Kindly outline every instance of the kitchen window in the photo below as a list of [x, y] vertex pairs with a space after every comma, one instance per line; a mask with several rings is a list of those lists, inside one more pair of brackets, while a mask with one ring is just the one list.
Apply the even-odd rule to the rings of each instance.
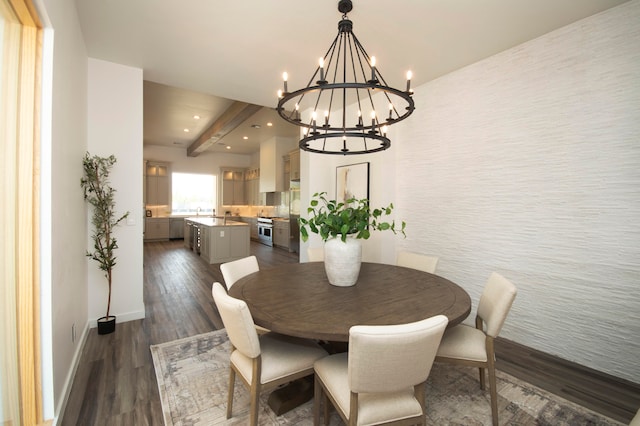
[[172, 173], [172, 215], [214, 215], [217, 197], [216, 188], [216, 176], [205, 174]]

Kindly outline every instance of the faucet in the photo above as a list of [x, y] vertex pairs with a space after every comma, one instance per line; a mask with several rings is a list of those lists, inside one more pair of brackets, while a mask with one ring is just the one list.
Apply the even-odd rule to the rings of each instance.
[[223, 221], [223, 225], [226, 225], [226, 221], [228, 213], [230, 215], [231, 212], [227, 211], [225, 211]]

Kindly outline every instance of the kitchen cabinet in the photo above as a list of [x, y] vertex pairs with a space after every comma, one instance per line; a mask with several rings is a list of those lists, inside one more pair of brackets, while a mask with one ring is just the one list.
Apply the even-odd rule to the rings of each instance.
[[296, 149], [289, 153], [289, 180], [300, 180], [300, 150]]
[[250, 227], [250, 238], [256, 241], [260, 240], [259, 239], [259, 235], [258, 231], [257, 220], [256, 218], [252, 218], [249, 223]]
[[245, 173], [245, 192], [246, 204], [254, 206], [263, 204], [261, 195], [259, 191], [259, 181], [260, 171], [259, 167], [254, 169], [248, 169]]
[[273, 245], [289, 250], [289, 220], [274, 220], [273, 233]]
[[168, 163], [161, 163], [148, 161], [146, 165], [145, 194], [146, 205], [151, 206], [159, 206], [163, 205], [168, 206], [170, 203], [170, 195], [169, 167]]
[[257, 222], [257, 217], [253, 216], [244, 216], [239, 218], [241, 221], [248, 224], [250, 229], [250, 239], [257, 241], [259, 240]]
[[222, 205], [228, 206], [235, 205], [246, 205], [245, 193], [244, 170], [242, 169], [221, 169], [222, 178]]
[[170, 220], [170, 236], [169, 234], [170, 239], [180, 239], [184, 238], [184, 218], [179, 218], [171, 217]]
[[287, 155], [283, 156], [283, 166], [284, 170], [283, 171], [285, 190], [289, 190], [290, 188], [290, 158], [288, 153]]
[[167, 216], [167, 218], [145, 218], [145, 226], [144, 239], [145, 241], [162, 240], [168, 240], [170, 237], [170, 220]]

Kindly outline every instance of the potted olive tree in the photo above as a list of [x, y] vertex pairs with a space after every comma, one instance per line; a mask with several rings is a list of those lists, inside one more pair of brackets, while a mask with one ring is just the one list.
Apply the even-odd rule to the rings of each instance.
[[394, 234], [401, 233], [404, 237], [406, 224], [403, 220], [398, 230], [395, 221], [385, 221], [383, 217], [391, 215], [393, 208], [393, 203], [386, 207], [371, 209], [368, 199], [357, 199], [353, 198], [342, 202], [326, 199], [326, 192], [314, 193], [307, 211], [309, 218], [299, 218], [301, 237], [303, 241], [307, 242], [310, 232], [318, 234], [325, 243], [324, 251], [325, 269], [330, 283], [337, 286], [350, 286], [356, 283], [360, 270], [362, 250], [361, 240], [369, 238], [372, 231], [378, 231], [391, 230]]
[[90, 205], [92, 209], [92, 217], [91, 221], [93, 228], [92, 234], [93, 250], [87, 251], [86, 256], [98, 262], [100, 270], [104, 271], [108, 286], [108, 291], [106, 315], [97, 320], [99, 334], [105, 334], [112, 333], [115, 329], [115, 316], [110, 315], [110, 309], [112, 285], [112, 271], [116, 263], [115, 251], [118, 247], [116, 238], [113, 234], [114, 228], [129, 215], [129, 211], [121, 216], [116, 215], [114, 195], [116, 191], [110, 186], [109, 177], [111, 169], [116, 162], [114, 154], [107, 157], [92, 156], [87, 152], [83, 159], [83, 176], [81, 180], [81, 186], [84, 192], [84, 198]]

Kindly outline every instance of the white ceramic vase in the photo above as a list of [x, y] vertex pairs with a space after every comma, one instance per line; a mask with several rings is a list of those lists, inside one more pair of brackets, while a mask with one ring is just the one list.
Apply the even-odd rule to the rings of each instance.
[[325, 270], [329, 281], [331, 285], [344, 287], [354, 285], [357, 281], [361, 265], [362, 251], [362, 245], [360, 239], [348, 237], [344, 243], [339, 237], [330, 239], [325, 242], [324, 253], [324, 258]]

